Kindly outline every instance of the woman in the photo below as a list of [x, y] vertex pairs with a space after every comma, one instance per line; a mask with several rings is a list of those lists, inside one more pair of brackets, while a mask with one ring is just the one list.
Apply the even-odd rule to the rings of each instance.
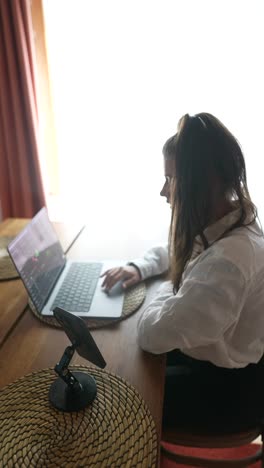
[[[209, 425], [216, 416], [224, 421], [227, 412], [232, 411], [237, 422], [241, 405], [245, 405], [250, 418], [259, 416], [259, 402], [255, 392], [262, 387], [257, 383], [264, 349], [264, 244], [263, 233], [256, 221], [257, 213], [248, 191], [244, 158], [238, 142], [220, 121], [208, 113], [201, 113], [191, 117], [187, 114], [179, 121], [177, 133], [166, 142], [163, 149], [165, 173], [165, 183], [161, 193], [171, 205], [171, 220], [168, 250], [161, 248], [152, 250], [141, 260], [136, 260], [127, 267], [106, 271], [103, 286], [109, 289], [120, 279], [124, 279], [124, 288], [150, 276], [161, 273], [169, 269], [170, 281], [166, 282], [153, 300], [144, 311], [138, 323], [138, 337], [140, 346], [145, 350], [157, 354], [167, 352], [167, 370], [164, 405], [164, 424], [169, 425], [176, 422], [203, 421]], [[205, 410], [214, 407], [214, 413]]]

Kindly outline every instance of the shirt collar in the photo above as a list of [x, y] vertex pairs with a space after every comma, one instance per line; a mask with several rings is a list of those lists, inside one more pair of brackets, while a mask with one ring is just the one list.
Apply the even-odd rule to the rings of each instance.
[[[208, 242], [209, 246], [222, 237], [225, 232], [233, 225], [237, 222], [241, 214], [241, 208], [239, 207], [230, 212], [223, 217], [207, 227], [204, 231], [204, 234]], [[192, 259], [196, 258], [199, 254], [203, 252], [204, 246], [202, 241], [200, 235], [197, 235], [195, 239], [193, 251], [191, 258]], [[250, 222], [252, 215], [248, 210], [245, 222]]]
[[[238, 208], [230, 212], [220, 219], [211, 225], [210, 225], [204, 230], [204, 234], [209, 244], [210, 245], [216, 241], [218, 239], [233, 225], [237, 222], [239, 218], [241, 213], [241, 210], [242, 209]], [[196, 236], [199, 238], [200, 240], [200, 236]]]

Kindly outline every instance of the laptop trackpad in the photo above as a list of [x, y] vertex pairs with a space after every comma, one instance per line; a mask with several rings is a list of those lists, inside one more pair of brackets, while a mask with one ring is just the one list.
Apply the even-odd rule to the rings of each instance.
[[123, 285], [123, 283], [122, 281], [118, 281], [111, 289], [110, 291], [106, 293], [110, 299], [112, 297], [117, 297], [121, 295], [124, 295], [125, 290], [122, 285]]
[[117, 318], [121, 316], [123, 307], [124, 295], [124, 290], [120, 281], [107, 293], [102, 289], [103, 278], [100, 278], [98, 282], [92, 303], [89, 312], [83, 315], [87, 317], [104, 318]]

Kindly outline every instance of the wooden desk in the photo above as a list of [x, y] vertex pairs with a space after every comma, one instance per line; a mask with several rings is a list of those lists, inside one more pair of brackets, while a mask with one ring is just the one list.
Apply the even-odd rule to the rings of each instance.
[[[161, 433], [161, 426], [163, 393], [165, 374], [165, 355], [155, 356], [144, 352], [138, 347], [136, 326], [139, 317], [145, 304], [150, 300], [160, 281], [155, 280], [148, 287], [148, 296], [143, 306], [133, 315], [119, 323], [104, 329], [92, 331], [93, 336], [101, 351], [107, 363], [106, 369], [126, 379], [138, 390], [146, 402], [155, 421], [159, 438]], [[54, 366], [61, 356], [69, 341], [65, 334], [62, 330], [54, 329], [42, 323], [27, 309], [0, 349], [0, 387], [5, 385], [26, 374], [39, 369]], [[89, 233], [85, 229], [80, 235], [70, 250], [69, 257], [77, 259], [100, 259], [100, 254], [95, 254], [94, 244], [89, 244]], [[81, 358], [76, 353], [72, 364], [90, 364]], [[112, 249], [112, 244], [108, 245], [105, 239], [104, 249]], [[112, 251], [112, 256], [118, 258], [118, 251]], [[130, 258], [129, 251], [126, 258]], [[96, 252], [100, 251], [97, 247]]]
[[[22, 282], [19, 278], [7, 281], [0, 281], [0, 346], [4, 341], [23, 313], [27, 305], [28, 297]], [[64, 251], [67, 252], [71, 245], [82, 230], [83, 226], [75, 224], [65, 223], [54, 223], [54, 227], [61, 242]], [[4, 222], [0, 223], [0, 236], [15, 236], [25, 227], [28, 222], [26, 219], [6, 219]]]

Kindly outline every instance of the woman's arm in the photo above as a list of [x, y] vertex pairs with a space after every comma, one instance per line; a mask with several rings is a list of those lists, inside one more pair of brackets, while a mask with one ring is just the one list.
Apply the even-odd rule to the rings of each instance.
[[244, 304], [247, 290], [245, 279], [238, 267], [228, 260], [207, 257], [206, 259], [196, 264], [184, 281], [176, 295], [173, 294], [171, 282], [165, 283], [155, 298], [144, 311], [138, 323], [138, 337], [139, 345], [145, 350], [157, 354], [168, 352], [174, 349], [190, 349], [200, 346], [204, 346], [218, 341], [226, 330], [237, 320]]
[[140, 271], [141, 277], [143, 280], [147, 278], [152, 277], [164, 273], [168, 270], [169, 266], [168, 250], [168, 246], [158, 246], [160, 247], [155, 247], [147, 251], [145, 255], [141, 258], [138, 258], [129, 263], [131, 265], [135, 265]]
[[149, 250], [142, 258], [138, 258], [134, 260], [127, 265], [120, 267], [110, 269], [106, 271], [101, 275], [104, 279], [102, 285], [105, 290], [110, 290], [118, 281], [122, 281], [124, 288], [134, 285], [147, 278], [150, 277], [161, 274], [168, 270], [168, 248], [164, 246], [165, 247], [156, 247]]

